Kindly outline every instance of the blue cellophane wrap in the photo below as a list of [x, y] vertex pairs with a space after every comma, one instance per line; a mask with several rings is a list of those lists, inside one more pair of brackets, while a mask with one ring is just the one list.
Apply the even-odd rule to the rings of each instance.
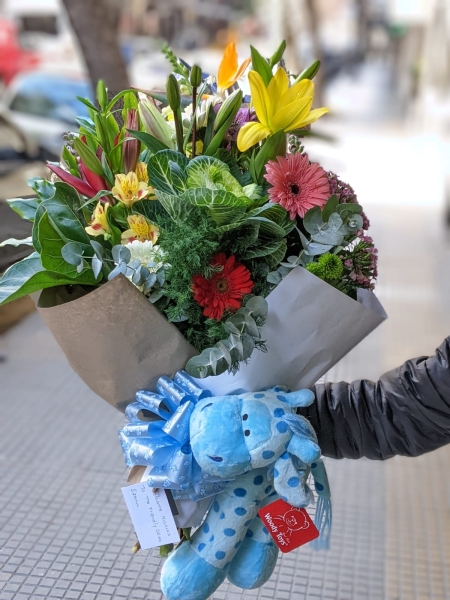
[[[125, 413], [129, 422], [119, 432], [123, 453], [128, 467], [139, 465], [151, 467], [147, 484], [152, 487], [170, 489], [175, 499], [189, 499], [195, 501], [215, 495], [222, 491], [229, 480], [211, 476], [203, 472], [194, 458], [189, 441], [189, 422], [193, 409], [198, 401], [211, 396], [210, 392], [198, 386], [195, 381], [185, 371], [179, 371], [172, 380], [164, 376], [159, 379], [157, 385], [157, 393], [145, 390], [141, 390], [136, 393], [136, 401], [128, 406]], [[154, 420], [149, 421], [148, 416], [149, 412]]]

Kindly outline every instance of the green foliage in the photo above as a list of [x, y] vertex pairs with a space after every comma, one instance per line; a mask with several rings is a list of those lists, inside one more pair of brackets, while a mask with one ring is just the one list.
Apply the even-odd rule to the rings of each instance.
[[92, 273], [85, 272], [79, 275], [74, 279], [70, 278], [59, 273], [48, 271], [43, 267], [38, 253], [34, 253], [21, 261], [11, 266], [0, 279], [0, 305], [5, 304], [34, 292], [50, 287], [68, 284], [81, 284], [92, 285], [96, 283]]
[[16, 198], [7, 200], [10, 207], [22, 218], [30, 221], [34, 221], [36, 211], [41, 201], [39, 197], [35, 198], [27, 198], [29, 199]]
[[271, 67], [266, 59], [252, 46], [250, 46], [251, 51], [252, 67], [262, 78], [267, 88], [273, 76]]
[[[273, 285], [278, 285], [290, 270], [298, 266], [304, 266], [311, 272], [333, 284], [342, 276], [342, 262], [334, 254], [351, 244], [355, 238], [355, 233], [362, 228], [363, 223], [361, 215], [362, 207], [358, 204], [340, 204], [337, 196], [331, 196], [322, 210], [318, 205], [307, 211], [301, 223], [305, 233], [297, 229], [302, 249], [298, 256], [289, 256], [286, 261], [280, 262], [280, 266], [275, 271], [271, 271], [267, 276], [267, 281]], [[316, 258], [325, 255], [333, 258]], [[312, 266], [316, 264], [320, 266]]]
[[237, 369], [240, 362], [248, 360], [256, 346], [264, 349], [264, 344], [261, 340], [260, 329], [264, 323], [268, 308], [267, 303], [262, 297], [250, 296], [244, 300], [243, 306], [224, 323], [223, 327], [228, 337], [217, 342], [213, 347], [204, 349], [201, 354], [190, 359], [186, 366], [186, 371], [191, 375], [198, 378], [203, 378], [213, 375], [218, 375], [228, 370], [232, 372]]

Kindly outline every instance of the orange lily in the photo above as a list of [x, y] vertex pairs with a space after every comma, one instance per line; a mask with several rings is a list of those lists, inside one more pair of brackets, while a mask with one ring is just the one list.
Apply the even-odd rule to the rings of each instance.
[[238, 64], [238, 56], [235, 43], [231, 42], [226, 47], [218, 72], [217, 80], [218, 88], [223, 91], [232, 86], [244, 73], [251, 61], [250, 57], [245, 60], [239, 67]]

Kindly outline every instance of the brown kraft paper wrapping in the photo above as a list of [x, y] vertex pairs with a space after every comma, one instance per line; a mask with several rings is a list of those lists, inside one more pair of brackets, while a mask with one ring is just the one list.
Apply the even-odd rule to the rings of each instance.
[[124, 411], [126, 406], [134, 400], [136, 391], [143, 389], [155, 390], [158, 378], [163, 375], [171, 377], [179, 370], [184, 368], [187, 360], [198, 353], [182, 335], [125, 276], [120, 275], [88, 294], [79, 291], [69, 296], [62, 287], [44, 290], [39, 300], [38, 310], [66, 356], [71, 367], [92, 390], [118, 409]]

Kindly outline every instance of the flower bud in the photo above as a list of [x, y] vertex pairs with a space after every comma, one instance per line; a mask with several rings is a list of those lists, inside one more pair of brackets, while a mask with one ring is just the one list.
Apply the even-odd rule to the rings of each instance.
[[200, 86], [202, 79], [202, 71], [200, 67], [196, 65], [193, 65], [191, 69], [190, 76], [190, 82], [192, 86], [196, 88]]
[[[128, 134], [123, 145], [123, 161], [126, 174], [135, 170], [139, 157], [141, 144], [140, 141], [132, 137], [132, 134]], [[126, 122], [125, 126], [127, 130], [138, 131], [139, 129], [139, 117], [137, 109], [132, 108], [127, 111], [126, 118]]]
[[170, 107], [174, 112], [179, 110], [181, 103], [181, 101], [179, 85], [174, 75], [170, 74], [167, 80], [166, 85], [166, 92], [168, 103]]
[[173, 148], [172, 134], [172, 130], [158, 109], [153, 103], [153, 102], [146, 98], [139, 101], [139, 114], [145, 131], [165, 144], [169, 148]]
[[294, 82], [294, 84], [306, 79], [312, 80], [318, 72], [320, 68], [321, 62], [317, 60], [301, 73], [298, 76]]
[[228, 120], [233, 118], [236, 114], [239, 108], [241, 107], [243, 95], [241, 90], [236, 90], [224, 101], [219, 110], [216, 116], [214, 124], [214, 131], [218, 131]]

